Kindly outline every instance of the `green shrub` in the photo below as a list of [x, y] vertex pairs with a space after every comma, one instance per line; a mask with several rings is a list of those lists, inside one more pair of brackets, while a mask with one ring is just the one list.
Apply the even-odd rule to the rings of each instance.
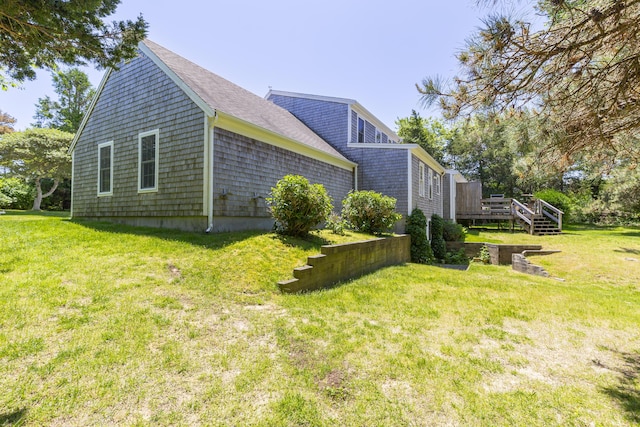
[[427, 224], [427, 220], [422, 210], [415, 208], [408, 218], [407, 222], [406, 233], [411, 236], [411, 261], [417, 263], [428, 264], [434, 261], [433, 253], [427, 236], [427, 232], [426, 228]]
[[479, 260], [485, 264], [490, 264], [491, 262], [491, 258], [489, 250], [487, 246], [483, 245], [480, 250], [479, 255]]
[[464, 248], [462, 248], [457, 251], [447, 252], [444, 259], [444, 264], [456, 264], [458, 265], [469, 264], [469, 258], [466, 256]]
[[286, 175], [271, 190], [271, 196], [266, 199], [270, 207], [271, 213], [276, 222], [274, 226], [276, 231], [283, 234], [294, 236], [304, 236], [313, 228], [327, 219], [332, 209], [331, 199], [322, 184], [310, 184], [306, 178], [298, 175]]
[[444, 241], [455, 242], [465, 242], [467, 230], [461, 225], [450, 221], [444, 221], [443, 235]]
[[0, 208], [9, 208], [11, 204], [13, 201], [11, 198], [3, 193], [0, 192]]
[[325, 225], [325, 229], [331, 230], [333, 234], [340, 235], [345, 235], [345, 230], [347, 225], [345, 220], [341, 216], [334, 212], [332, 212], [327, 219]]
[[373, 191], [356, 191], [349, 193], [343, 201], [342, 217], [345, 219], [350, 227], [357, 231], [373, 234], [380, 234], [389, 231], [397, 221], [401, 219], [401, 215], [395, 212], [396, 199]]
[[433, 214], [431, 220], [431, 247], [435, 258], [440, 261], [444, 261], [446, 254], [446, 246], [445, 241], [443, 237], [444, 229], [444, 219], [440, 216], [436, 214]]
[[535, 198], [544, 200], [546, 202], [563, 211], [563, 223], [568, 223], [572, 220], [571, 215], [573, 203], [571, 198], [560, 192], [556, 190], [550, 189], [537, 191], [534, 195]]
[[32, 208], [35, 195], [35, 188], [21, 179], [13, 177], [7, 178], [0, 178], [0, 193], [4, 195], [2, 204], [0, 207], [11, 209], [28, 210]]

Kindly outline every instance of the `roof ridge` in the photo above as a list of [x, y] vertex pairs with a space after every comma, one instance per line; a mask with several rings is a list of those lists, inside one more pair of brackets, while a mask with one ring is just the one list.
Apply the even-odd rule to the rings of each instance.
[[178, 78], [182, 81], [188, 90], [190, 90], [212, 110], [216, 110], [299, 143], [319, 150], [338, 158], [349, 161], [345, 156], [314, 132], [287, 110], [264, 98], [234, 83], [146, 38], [142, 44]]

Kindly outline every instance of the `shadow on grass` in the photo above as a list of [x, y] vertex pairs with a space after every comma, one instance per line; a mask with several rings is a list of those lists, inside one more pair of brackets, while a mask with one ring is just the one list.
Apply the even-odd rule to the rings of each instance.
[[213, 250], [217, 250], [236, 243], [262, 235], [266, 235], [279, 240], [288, 246], [301, 248], [306, 250], [311, 249], [317, 249], [328, 242], [320, 236], [310, 235], [305, 238], [297, 238], [280, 235], [262, 230], [217, 233], [189, 232], [172, 229], [134, 226], [100, 221], [93, 221], [69, 219], [68, 222], [97, 231], [110, 233], [152, 237], [167, 241], [186, 243]]
[[272, 238], [281, 241], [285, 245], [293, 247], [298, 247], [307, 250], [311, 249], [315, 249], [319, 250], [321, 246], [332, 244], [330, 242], [321, 236], [311, 233], [306, 236], [302, 237], [295, 237], [274, 233]]
[[27, 408], [22, 408], [12, 412], [0, 413], [0, 426], [4, 426], [21, 425], [23, 420], [27, 413]]
[[619, 383], [615, 386], [603, 388], [602, 391], [620, 404], [622, 408], [626, 411], [626, 415], [629, 420], [635, 423], [640, 423], [640, 385], [638, 381], [640, 378], [640, 353], [632, 353], [620, 352], [610, 349], [609, 350], [615, 353], [622, 359], [623, 363], [621, 367], [613, 367], [607, 366], [596, 360], [594, 362], [597, 366], [605, 368], [619, 375]]
[[11, 216], [40, 216], [49, 217], [70, 218], [70, 211], [43, 211], [21, 210], [9, 210], [7, 209], [3, 215], [8, 217]]
[[622, 248], [614, 250], [614, 252], [621, 253], [638, 255], [640, 254], [640, 250], [636, 249], [626, 248]]

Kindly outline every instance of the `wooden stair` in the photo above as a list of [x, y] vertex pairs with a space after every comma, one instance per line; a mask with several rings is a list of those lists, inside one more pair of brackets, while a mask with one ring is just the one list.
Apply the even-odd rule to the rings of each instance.
[[547, 219], [544, 215], [537, 214], [533, 216], [533, 230], [530, 230], [530, 225], [525, 222], [521, 220], [517, 221], [520, 226], [526, 231], [530, 234], [535, 235], [557, 235], [562, 233], [561, 229], [558, 228], [558, 224]]

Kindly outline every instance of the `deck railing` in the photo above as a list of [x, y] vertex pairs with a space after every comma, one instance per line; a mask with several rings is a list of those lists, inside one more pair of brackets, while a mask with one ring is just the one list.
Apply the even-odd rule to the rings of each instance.
[[534, 228], [535, 214], [529, 207], [515, 199], [511, 199], [511, 212], [514, 217], [518, 218], [528, 225], [529, 234], [530, 232], [531, 234]]
[[564, 212], [545, 201], [541, 199], [536, 199], [534, 203], [534, 209], [536, 214], [543, 215], [545, 216], [557, 224], [558, 229], [562, 230], [562, 224], [563, 216]]

